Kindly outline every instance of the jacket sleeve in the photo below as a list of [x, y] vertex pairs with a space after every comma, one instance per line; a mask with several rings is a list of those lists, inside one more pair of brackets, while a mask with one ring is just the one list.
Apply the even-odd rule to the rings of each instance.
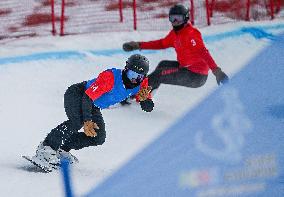
[[199, 30], [198, 30], [194, 28], [193, 35], [194, 33], [194, 38], [197, 42], [199, 47], [197, 47], [196, 52], [196, 53], [200, 53], [200, 54], [209, 67], [212, 71], [216, 69], [217, 67], [217, 65], [209, 52], [205, 46], [202, 36]]
[[88, 97], [93, 101], [100, 97], [102, 95], [109, 91], [113, 88], [114, 84], [114, 76], [112, 72], [110, 71], [105, 71], [100, 74], [99, 75], [97, 78], [90, 86], [85, 92]]
[[217, 68], [217, 64], [216, 63], [209, 52], [205, 47], [202, 51], [202, 54], [203, 58], [207, 63], [210, 69], [213, 71]]
[[140, 49], [164, 49], [166, 48], [173, 47], [173, 45], [172, 30], [166, 37], [161, 39], [152, 41], [144, 42], [139, 42]]

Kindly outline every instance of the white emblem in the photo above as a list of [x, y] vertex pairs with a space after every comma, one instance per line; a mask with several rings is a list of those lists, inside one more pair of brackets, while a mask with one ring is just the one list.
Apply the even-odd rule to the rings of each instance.
[[98, 88], [98, 86], [93, 85], [92, 87], [91, 85], [92, 92], [95, 92]]

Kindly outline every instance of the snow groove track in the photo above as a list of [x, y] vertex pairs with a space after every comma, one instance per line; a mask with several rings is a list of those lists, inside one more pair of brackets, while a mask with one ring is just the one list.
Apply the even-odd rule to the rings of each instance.
[[[284, 24], [280, 24], [276, 25], [257, 26], [247, 27], [243, 27], [233, 31], [230, 31], [213, 35], [204, 36], [205, 43], [209, 43], [218, 41], [243, 35], [247, 34], [251, 35], [257, 39], [264, 38], [273, 39], [274, 35], [266, 32], [269, 30], [280, 29], [284, 29]], [[13, 63], [22, 63], [32, 61], [44, 60], [53, 59], [70, 59], [74, 58], [77, 59], [81, 59], [86, 57], [85, 53], [78, 51], [60, 51], [58, 52], [49, 52], [37, 53], [29, 55], [22, 56], [10, 57], [0, 58], [0, 65], [3, 65]], [[109, 49], [107, 50], [91, 50], [86, 52], [96, 55], [110, 56], [118, 54], [125, 54], [125, 52], [120, 49]], [[159, 53], [159, 51], [149, 51], [145, 50], [140, 52], [144, 54], [155, 53]]]

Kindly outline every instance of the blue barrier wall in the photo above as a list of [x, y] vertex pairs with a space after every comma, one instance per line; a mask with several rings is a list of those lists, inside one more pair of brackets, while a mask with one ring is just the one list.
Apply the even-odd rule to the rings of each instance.
[[271, 45], [264, 50], [256, 57], [240, 72], [231, 79], [230, 84], [219, 88], [198, 106], [189, 112], [155, 141], [135, 157], [121, 169], [103, 183], [85, 196], [92, 197], [181, 197], [196, 196], [200, 197], [209, 196], [238, 196], [277, 197], [284, 196], [284, 59], [284, 35], [275, 38]]

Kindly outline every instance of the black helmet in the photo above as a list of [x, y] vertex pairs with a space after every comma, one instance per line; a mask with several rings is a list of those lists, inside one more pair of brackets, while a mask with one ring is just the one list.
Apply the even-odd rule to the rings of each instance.
[[133, 54], [135, 55], [131, 55], [126, 62], [126, 64], [125, 68], [133, 71], [140, 74], [146, 75], [148, 73], [149, 69], [149, 61], [145, 56], [138, 54]]
[[177, 4], [173, 6], [172, 6], [169, 11], [169, 16], [172, 15], [183, 15], [184, 17], [184, 23], [188, 23], [187, 22], [189, 19], [189, 11], [186, 7], [181, 4]]

